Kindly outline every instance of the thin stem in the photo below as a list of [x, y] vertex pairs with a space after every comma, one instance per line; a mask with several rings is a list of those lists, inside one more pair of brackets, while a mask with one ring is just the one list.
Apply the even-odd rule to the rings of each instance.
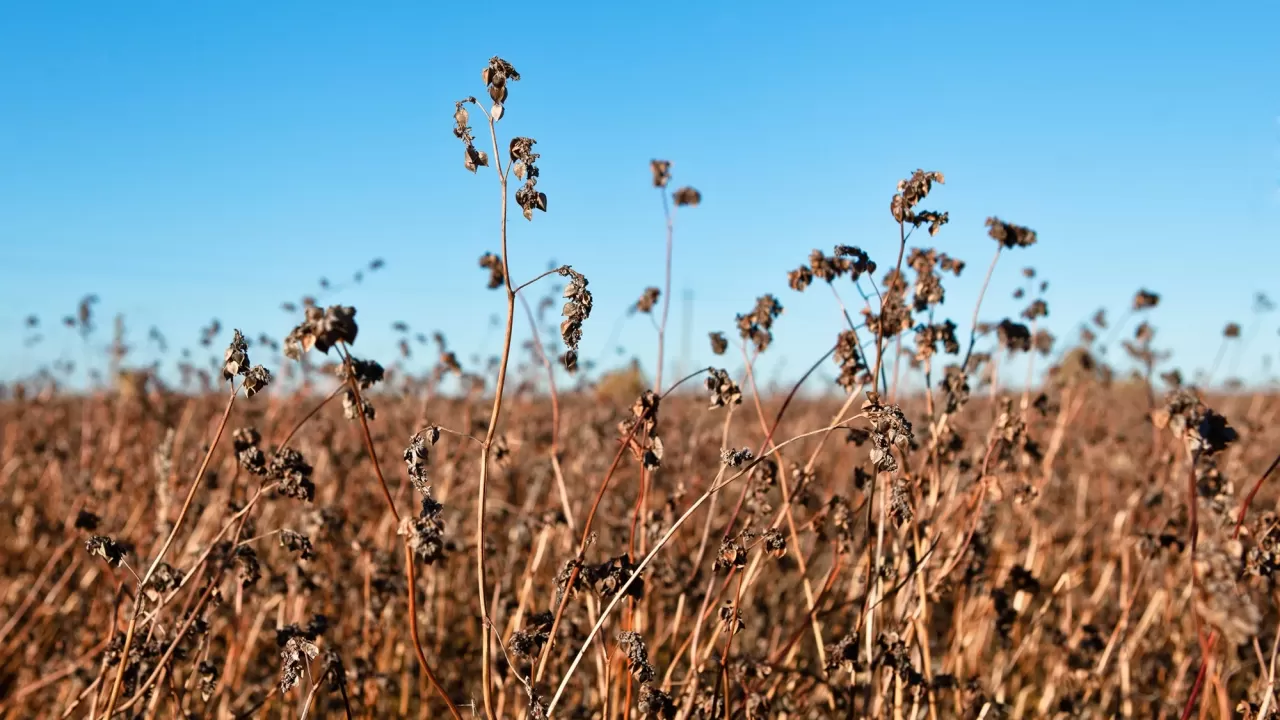
[[[377, 479], [389, 509], [398, 527], [401, 519], [380, 467], [365, 414], [362, 410], [357, 412], [362, 432], [365, 448], [371, 459]], [[359, 384], [355, 377], [355, 373], [350, 367], [351, 357], [344, 345], [340, 345], [349, 367], [347, 372], [348, 378], [347, 385], [353, 394], [355, 398], [357, 408], [363, 408], [363, 400], [359, 391]]]
[[[643, 416], [635, 422], [626, 436], [622, 440], [610, 466], [601, 482], [582, 531], [577, 556], [581, 557], [589, 540], [591, 527], [604, 493], [624, 454], [643, 421]], [[560, 623], [574, 585], [580, 572], [580, 566], [575, 564], [566, 583], [558, 605], [548, 639], [543, 647], [534, 679], [535, 683], [540, 681], [545, 671], [551, 647], [554, 643]]]
[[[818, 367], [834, 353], [836, 348], [834, 346], [811, 365], [811, 366], [793, 386], [775, 416], [773, 423], [769, 428], [756, 456], [763, 456], [770, 445], [783, 416], [799, 389], [812, 373], [816, 371]], [[731, 537], [733, 527], [742, 509], [748, 487], [744, 489], [738, 500], [735, 508], [725, 528], [724, 535], [726, 539]], [[758, 391], [753, 391], [754, 396], [758, 399]], [[754, 379], [750, 380], [754, 388]], [[748, 371], [748, 378], [752, 377]]]
[[853, 420], [866, 415], [859, 413], [826, 427], [801, 434], [779, 443], [767, 452], [746, 465], [733, 476], [711, 486], [677, 519], [642, 560], [604, 609], [583, 643], [559, 685], [547, 709], [547, 717], [550, 718], [568, 683], [590, 645], [610, 614], [627, 594], [628, 589], [676, 533], [702, 505], [716, 493], [743, 477], [770, 455], [793, 442], [840, 427]]
[[997, 245], [997, 250], [988, 268], [975, 305], [971, 323], [971, 332], [969, 344], [963, 361], [960, 366], [961, 372], [968, 373], [968, 365], [976, 340], [978, 321], [980, 309], [1002, 249], [1004, 245]]
[[[139, 591], [135, 597], [134, 608], [120, 657], [128, 658], [141, 609], [142, 597], [141, 590], [150, 579], [168, 551], [185, 520], [196, 492], [207, 469], [213, 453], [224, 431], [239, 390], [232, 382], [232, 390], [216, 431], [213, 441], [209, 446], [189, 489], [177, 520], [153, 562], [139, 584]], [[109, 697], [104, 719], [111, 718], [118, 700], [127, 663], [122, 661], [119, 665]]]
[[[884, 328], [884, 317], [885, 301], [883, 295], [880, 295], [880, 317], [877, 323], [876, 344], [876, 362], [872, 377], [881, 376], [883, 354]], [[900, 233], [900, 243], [894, 278], [895, 282], [902, 283], [901, 269], [905, 250], [906, 241], [905, 224], [900, 219], [899, 223]], [[882, 389], [887, 393], [889, 388], [887, 386]], [[892, 288], [887, 288], [887, 291], [892, 292]], [[873, 279], [873, 287], [875, 287]]]
[[[460, 714], [439, 682], [425, 655], [417, 629], [416, 585], [414, 570], [414, 557], [406, 536], [404, 543], [408, 602], [409, 608], [409, 630], [414, 648], [423, 671], [431, 685], [444, 700], [455, 720], [461, 720]], [[363, 412], [358, 412], [365, 448], [372, 463], [390, 510], [398, 526], [400, 522], [400, 518], [383, 476], [373, 443], [366, 416]], [[359, 392], [359, 384], [355, 376], [350, 355], [343, 344], [342, 349], [348, 366], [347, 373], [348, 385], [355, 396], [357, 408], [363, 407], [363, 401]]]
[[551, 442], [548, 452], [565, 516], [571, 530], [576, 531], [576, 525], [563, 476], [559, 464], [559, 444], [560, 408], [558, 391], [555, 380], [554, 368], [541, 341], [536, 320], [528, 301], [521, 294], [520, 299], [530, 324], [534, 349], [547, 374], [548, 388], [551, 400], [552, 414]]
[[1233, 534], [1233, 538], [1238, 536], [1240, 532], [1248, 510], [1256, 495], [1262, 486], [1264, 482], [1280, 465], [1280, 455], [1278, 455], [1269, 466], [1265, 472], [1259, 477], [1245, 498], [1243, 502], [1237, 518], [1236, 527]]
[[658, 326], [657, 351], [657, 364], [654, 387], [655, 391], [661, 391], [664, 362], [665, 336], [668, 322], [672, 268], [674, 224], [674, 212], [671, 210], [665, 187], [659, 188], [662, 199], [666, 230], [666, 244], [664, 286], [662, 296], [662, 306], [661, 321]]
[[416, 655], [424, 673], [435, 690], [444, 700], [454, 720], [462, 720], [458, 709], [449, 697], [440, 683], [425, 655], [419, 636], [417, 617], [416, 582], [413, 553], [406, 536], [404, 547], [406, 566], [406, 573], [408, 582], [409, 618], [410, 631]]
[[[530, 280], [514, 288], [513, 292], [518, 294], [525, 288], [550, 275], [558, 273], [570, 266], [561, 266], [549, 270], [542, 273]], [[505, 249], [504, 251], [504, 261], [505, 259]], [[510, 287], [509, 282], [507, 287]]]
[[485, 538], [486, 532], [486, 506], [489, 472], [489, 456], [500, 416], [510, 356], [514, 318], [516, 291], [511, 282], [508, 246], [508, 177], [502, 166], [496, 134], [496, 127], [492, 115], [486, 113], [501, 190], [500, 239], [507, 305], [503, 345], [493, 404], [484, 441], [481, 446], [480, 468], [476, 512], [477, 518], [475, 540], [477, 587], [482, 635], [482, 693], [486, 718], [495, 720], [492, 695], [491, 636], [483, 630], [490, 623], [487, 603]]
[[341, 383], [332, 393], [319, 403], [299, 421], [292, 428], [276, 446], [278, 448], [284, 448], [297, 432], [323, 408], [332, 400], [338, 396], [346, 387]]

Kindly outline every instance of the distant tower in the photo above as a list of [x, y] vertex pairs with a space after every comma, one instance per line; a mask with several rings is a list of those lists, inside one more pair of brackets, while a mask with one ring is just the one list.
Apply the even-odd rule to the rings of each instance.
[[682, 302], [683, 306], [683, 312], [681, 334], [681, 346], [676, 369], [676, 378], [684, 378], [689, 371], [691, 356], [691, 336], [692, 328], [693, 292], [692, 288], [686, 288], [683, 292]]

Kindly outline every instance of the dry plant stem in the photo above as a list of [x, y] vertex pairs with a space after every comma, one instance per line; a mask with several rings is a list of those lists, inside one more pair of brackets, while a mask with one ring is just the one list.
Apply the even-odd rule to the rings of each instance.
[[[423, 672], [433, 688], [444, 700], [455, 720], [462, 720], [459, 712], [440, 683], [425, 655], [417, 628], [416, 585], [413, 554], [406, 537], [403, 544], [405, 555], [408, 604], [409, 608], [409, 630], [414, 648]], [[400, 518], [390, 494], [380, 467], [365, 414], [361, 412], [356, 414], [359, 419], [365, 448], [369, 456], [390, 511], [398, 526]], [[348, 385], [355, 397], [357, 407], [363, 407], [363, 402], [354, 370], [348, 367]], [[344, 345], [343, 350], [346, 362], [350, 365], [351, 357]]]
[[1256, 495], [1261, 488], [1264, 482], [1280, 465], [1280, 455], [1277, 456], [1257, 480], [1245, 498], [1239, 511], [1235, 529], [1233, 533], [1233, 538], [1238, 538], [1247, 513]]
[[[356, 414], [359, 419], [365, 448], [371, 460], [381, 490], [397, 527], [401, 519], [380, 468], [366, 416], [362, 411]], [[354, 395], [358, 407], [363, 407], [363, 401], [359, 388], [359, 384], [356, 380], [354, 370], [349, 368], [347, 385]], [[346, 362], [351, 365], [351, 356], [344, 343], [341, 347]]]
[[[184, 605], [183, 614], [189, 617], [182, 629], [177, 633], [167, 649], [164, 656], [148, 679], [136, 688], [134, 697], [118, 708], [119, 713], [126, 711], [142, 699], [147, 689], [157, 681], [187, 630], [196, 618], [201, 607], [208, 602], [212, 592], [220, 582], [221, 576], [211, 581], [205, 592], [194, 605]], [[205, 552], [197, 561], [192, 570], [185, 574], [178, 587], [162, 600], [157, 607], [143, 622], [149, 622], [174, 598], [203, 565], [208, 556], [218, 542], [232, 524], [239, 523], [232, 541], [233, 545], [238, 543], [249, 512], [266, 490], [275, 487], [275, 483], [259, 489], [252, 500], [228, 522], [209, 544]]]
[[319, 403], [292, 427], [290, 431], [276, 445], [277, 448], [284, 448], [300, 429], [317, 414], [332, 400], [338, 396], [345, 388], [344, 384], [339, 384], [332, 393]]
[[[121, 654], [121, 658], [128, 658], [135, 632], [138, 618], [141, 612], [142, 590], [153, 575], [183, 524], [194, 497], [225, 428], [239, 390], [233, 382], [231, 392], [213, 439], [192, 482], [178, 517], [160, 550], [139, 583], [138, 593], [135, 598], [133, 611]], [[127, 662], [120, 662], [107, 703], [104, 719], [111, 717], [118, 699]]]
[[520, 299], [529, 321], [535, 350], [546, 371], [552, 410], [551, 444], [548, 452], [561, 501], [563, 510], [571, 532], [576, 533], [576, 524], [559, 460], [559, 445], [560, 411], [559, 395], [555, 379], [553, 366], [540, 339], [540, 335], [534, 315], [526, 299], [521, 294]]
[[968, 365], [976, 342], [978, 320], [981, 306], [1002, 250], [1003, 245], [998, 245], [995, 254], [988, 268], [975, 305], [971, 323], [971, 329], [970, 340], [963, 360], [960, 366], [961, 372], [969, 373]]
[[795, 436], [778, 444], [759, 458], [749, 463], [735, 475], [711, 486], [678, 518], [646, 555], [604, 609], [576, 655], [569, 668], [559, 685], [547, 710], [547, 717], [550, 718], [563, 692], [591, 642], [598, 633], [609, 615], [625, 595], [632, 584], [670, 540], [678, 529], [713, 495], [742, 477], [753, 469], [761, 460], [793, 442], [843, 426], [853, 420], [865, 416], [860, 413], [832, 425]]
[[[602, 479], [594, 500], [588, 513], [581, 536], [577, 555], [580, 559], [590, 538], [591, 528], [601, 501], [612, 477], [618, 468], [622, 458], [643, 421], [643, 417], [633, 424], [627, 435], [622, 438], [617, 451], [608, 469]], [[534, 683], [541, 682], [552, 647], [575, 581], [580, 573], [580, 568], [575, 566], [572, 571], [565, 586], [565, 591], [557, 607], [549, 637], [542, 649], [534, 679]], [[704, 373], [707, 369], [701, 369], [680, 379], [659, 397], [664, 398], [685, 382]]]
[[543, 272], [532, 279], [525, 282], [518, 286], [514, 287], [513, 293], [518, 295], [523, 290], [544, 278], [557, 273], [561, 271], [562, 267], [558, 267]]
[[[747, 376], [758, 420], [766, 437], [761, 452], [767, 447], [773, 447], [772, 436], [781, 418], [780, 413], [772, 427], [767, 427], [760, 401], [758, 388], [754, 379], [751, 364], [747, 359], [744, 346], [743, 353]], [[791, 498], [792, 494], [784, 477], [779, 484], [783, 497], [783, 504], [770, 527], [776, 527], [780, 518], [785, 518], [788, 528], [790, 542], [798, 551], [801, 545], [793, 515]], [[816, 606], [816, 598], [811, 581], [808, 576], [808, 567], [802, 554], [798, 552], [796, 556], [808, 611], [812, 613]], [[816, 618], [810, 618], [820, 659], [825, 667], [826, 660], [821, 638], [821, 632]], [[811, 470], [818, 453], [829, 436], [829, 432], [823, 435], [805, 467], [806, 472]], [[838, 420], [852, 403], [857, 393], [851, 393], [833, 421]], [[817, 366], [815, 363], [791, 392], [794, 393]], [[738, 508], [735, 512], [735, 518], [742, 506], [746, 493], [745, 487], [739, 499]], [[753, 567], [760, 562], [761, 555], [757, 554], [753, 559]]]
[[735, 619], [740, 607], [742, 598], [743, 573], [738, 573], [735, 596], [728, 625], [727, 635], [721, 657], [721, 673], [724, 690], [724, 699], [725, 719], [728, 720], [732, 712], [731, 693], [731, 682], [728, 670], [728, 662], [737, 624]]
[[662, 198], [666, 232], [666, 242], [665, 265], [661, 320], [658, 326], [657, 345], [657, 362], [654, 388], [655, 392], [661, 392], [664, 362], [665, 335], [668, 323], [672, 267], [674, 224], [674, 213], [671, 209], [667, 194], [666, 187], [661, 187], [659, 191]]
[[[773, 437], [785, 413], [801, 387], [810, 375], [817, 370], [820, 365], [836, 351], [834, 346], [815, 362], [793, 386], [784, 400], [766, 434], [756, 455], [761, 457], [771, 445]], [[725, 539], [731, 537], [733, 528], [745, 502], [746, 488], [744, 488], [730, 517], [724, 532]], [[748, 378], [751, 379], [750, 362], [747, 363]], [[755, 381], [751, 380], [753, 386]]]
[[[883, 356], [884, 330], [883, 323], [878, 323], [876, 338], [876, 362], [872, 374], [872, 378], [883, 377], [881, 372]], [[895, 272], [896, 277], [901, 278], [901, 269], [905, 251], [906, 240], [905, 223], [899, 220], [900, 242]], [[884, 297], [880, 294], [880, 315], [883, 320], [884, 306]], [[886, 394], [890, 391], [887, 386], [882, 389]], [[876, 287], [873, 279], [872, 286]]]
[[[600, 503], [610, 479], [617, 469], [623, 456], [642, 421], [637, 421], [621, 442], [613, 460], [600, 485], [585, 522], [577, 554], [580, 559], [590, 536], [590, 530]], [[534, 679], [535, 683], [540, 682], [545, 671], [551, 648], [555, 641], [556, 635], [575, 582], [581, 570], [575, 565], [571, 572], [556, 611], [548, 639], [542, 649]]]
[[433, 687], [444, 700], [454, 720], [461, 720], [460, 712], [441, 685], [426, 657], [419, 638], [417, 615], [416, 584], [413, 553], [406, 539], [403, 545], [407, 571], [409, 607], [409, 630], [412, 636], [415, 652], [424, 673]]
[[508, 168], [504, 170], [497, 141], [495, 121], [487, 111], [485, 115], [490, 130], [495, 168], [499, 178], [501, 193], [500, 234], [506, 301], [506, 314], [503, 344], [493, 404], [485, 437], [481, 450], [476, 514], [477, 518], [475, 540], [477, 575], [477, 601], [480, 613], [482, 659], [481, 675], [483, 700], [486, 717], [490, 720], [495, 720], [491, 684], [491, 653], [492, 639], [486, 629], [490, 623], [487, 603], [485, 542], [486, 528], [486, 507], [490, 452], [500, 416], [510, 355], [514, 318], [516, 292], [512, 285], [509, 264], [507, 223], [508, 219]]

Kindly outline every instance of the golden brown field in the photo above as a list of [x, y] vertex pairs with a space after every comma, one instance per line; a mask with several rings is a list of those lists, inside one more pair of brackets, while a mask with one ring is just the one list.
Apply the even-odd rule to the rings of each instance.
[[[361, 357], [360, 323], [393, 323], [342, 305], [300, 304], [290, 336], [247, 341], [231, 326], [210, 331], [220, 360], [205, 392], [121, 365], [111, 385], [80, 393], [59, 388], [56, 371], [5, 387], [0, 413], [0, 712], [5, 718], [462, 717], [521, 718], [1280, 718], [1274, 683], [1280, 637], [1274, 577], [1280, 566], [1276, 482], [1280, 398], [1265, 390], [1201, 390], [1170, 370], [1145, 315], [1161, 298], [1139, 289], [1130, 306], [1099, 314], [1079, 338], [1054, 338], [1042, 326], [1048, 307], [1035, 272], [1024, 270], [1023, 316], [987, 319], [979, 305], [943, 320], [943, 286], [1019, 271], [1036, 232], [995, 217], [987, 220], [992, 255], [965, 263], [930, 245], [950, 218], [925, 207], [941, 173], [916, 171], [885, 193], [893, 244], [816, 250], [797, 268], [778, 268], [779, 287], [705, 339], [714, 365], [681, 378], [577, 369], [571, 388], [554, 366], [575, 368], [580, 337], [596, 331], [590, 280], [568, 265], [533, 279], [508, 273], [508, 200], [530, 219], [549, 207], [539, 188], [535, 140], [503, 134], [502, 112], [516, 69], [495, 57], [483, 72], [487, 101], [463, 100], [454, 110], [466, 168], [502, 186], [495, 247], [474, 271], [503, 313], [506, 344], [492, 364], [464, 368], [442, 337], [428, 344], [440, 358], [428, 374], [402, 372], [396, 358]], [[770, 393], [752, 372], [761, 353], [778, 353], [771, 330], [791, 292], [832, 293], [831, 347], [794, 386]], [[655, 160], [650, 169], [667, 218], [666, 248], [678, 242], [677, 213], [696, 212], [702, 194], [674, 184], [672, 164]], [[659, 341], [652, 367], [665, 368], [670, 266], [634, 309], [653, 318]], [[531, 344], [512, 343], [517, 325], [535, 330]], [[824, 372], [838, 374], [838, 383], [814, 393]], [[93, 302], [68, 322], [87, 326]], [[446, 379], [467, 391], [441, 392]]]

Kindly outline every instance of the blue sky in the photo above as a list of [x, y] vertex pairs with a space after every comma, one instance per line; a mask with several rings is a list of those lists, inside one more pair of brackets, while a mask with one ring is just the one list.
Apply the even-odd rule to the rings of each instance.
[[[495, 177], [467, 173], [451, 129], [454, 100], [483, 93], [479, 72], [495, 53], [519, 68], [500, 133], [535, 137], [550, 211], [529, 223], [513, 214], [510, 254], [514, 277], [525, 280], [555, 260], [586, 273], [597, 300], [582, 355], [609, 358], [614, 325], [645, 286], [662, 284], [662, 210], [646, 166], [654, 156], [674, 161], [675, 183], [697, 186], [705, 203], [680, 215], [676, 246], [670, 353], [680, 355], [683, 289], [694, 288], [691, 364], [713, 363], [704, 333], [730, 327], [760, 293], [775, 292], [786, 308], [764, 367], [778, 378], [796, 374], [831, 345], [840, 321], [828, 292], [792, 293], [784, 275], [814, 248], [859, 244], [887, 267], [896, 251], [896, 228], [887, 209], [896, 181], [919, 167], [945, 172], [948, 181], [926, 203], [952, 217], [933, 244], [970, 264], [949, 287], [944, 312], [964, 328], [993, 247], [982, 222], [990, 214], [1037, 229], [1039, 245], [1003, 257], [982, 316], [996, 321], [1021, 307], [1008, 296], [1030, 264], [1049, 282], [1050, 327], [1065, 339], [1097, 307], [1123, 308], [1140, 285], [1162, 293], [1157, 340], [1185, 371], [1211, 364], [1226, 321], [1248, 322], [1254, 292], [1280, 295], [1275, 217], [1280, 209], [1280, 6], [1275, 3], [1040, 3], [790, 4], [745, 2], [536, 4], [332, 3], [0, 2], [0, 325], [14, 338], [30, 312], [44, 319], [45, 344], [0, 352], [0, 378], [15, 377], [61, 355], [80, 358], [79, 340], [56, 324], [89, 291], [97, 294], [105, 344], [112, 314], [124, 312], [136, 347], [155, 324], [175, 347], [193, 346], [208, 321], [282, 337], [295, 321], [278, 304], [314, 291], [321, 276], [338, 282], [377, 256], [387, 267], [332, 299], [357, 306], [362, 329], [357, 351], [389, 361], [394, 357], [393, 321], [444, 332], [461, 356], [498, 350], [487, 319], [504, 307], [500, 294], [487, 291], [476, 258], [498, 245]], [[617, 335], [646, 362], [654, 357], [653, 329], [643, 318], [632, 318]], [[1266, 318], [1250, 350], [1280, 350], [1277, 313]], [[1256, 360], [1239, 370], [1257, 376]]]

